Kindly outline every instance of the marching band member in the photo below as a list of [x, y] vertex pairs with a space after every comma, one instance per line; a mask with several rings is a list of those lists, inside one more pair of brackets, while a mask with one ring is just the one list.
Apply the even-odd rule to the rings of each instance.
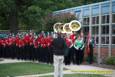
[[64, 59], [65, 45], [65, 41], [61, 36], [61, 34], [59, 34], [55, 37], [58, 37], [54, 39], [52, 44], [53, 48], [54, 56], [53, 54], [54, 66], [54, 77], [63, 77], [63, 63]]
[[2, 49], [2, 57], [7, 57], [5, 56], [6, 52], [5, 54], [6, 46], [5, 39], [4, 37], [1, 41]]
[[4, 57], [3, 56], [3, 40], [4, 39], [0, 38], [0, 58]]
[[76, 33], [74, 32], [73, 31], [71, 35], [70, 36], [71, 41], [72, 39], [72, 43], [74, 43], [76, 38]]
[[30, 36], [29, 45], [30, 56], [30, 60], [34, 60], [34, 48], [33, 50], [34, 46], [33, 44], [34, 38], [34, 34], [31, 30], [30, 32], [29, 35]]
[[35, 33], [34, 38], [34, 42], [33, 40], [34, 48], [34, 59], [39, 61], [39, 45], [40, 47], [39, 38]]
[[47, 56], [47, 63], [53, 63], [53, 53], [51, 49], [51, 47], [53, 39], [49, 33], [48, 31], [46, 39], [47, 51], [46, 50]]
[[2, 46], [1, 41], [2, 41], [0, 37], [0, 59], [2, 56]]
[[73, 45], [73, 43], [71, 39], [70, 40], [69, 35], [68, 33], [65, 39], [67, 47], [67, 49], [65, 55], [65, 63], [66, 65], [70, 64], [71, 58], [71, 51], [70, 50]]
[[83, 38], [81, 38], [80, 34], [76, 40], [75, 39], [74, 48], [76, 49], [75, 52], [76, 57], [75, 55], [76, 58], [76, 62], [78, 66], [81, 62], [82, 55], [83, 53], [84, 43]]
[[75, 63], [75, 49], [73, 45], [74, 45], [76, 37], [76, 33], [74, 32], [73, 31], [71, 35], [70, 33], [70, 37], [69, 37], [72, 41], [71, 47], [69, 52], [70, 54], [69, 53], [70, 58], [70, 62], [71, 60], [74, 65]]

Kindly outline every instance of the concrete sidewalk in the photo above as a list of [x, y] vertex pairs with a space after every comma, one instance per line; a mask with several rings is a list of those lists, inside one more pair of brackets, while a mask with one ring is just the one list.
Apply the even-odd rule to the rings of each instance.
[[90, 65], [69, 65], [64, 67], [67, 69], [70, 69], [68, 70], [75, 73], [86, 74], [98, 74], [106, 76], [110, 76], [114, 73], [112, 72], [115, 72], [115, 70], [111, 69], [103, 68]]
[[23, 60], [13, 59], [8, 59], [0, 58], [0, 64], [7, 63], [12, 63], [25, 62], [30, 62], [32, 61], [28, 61], [26, 60], [27, 61]]

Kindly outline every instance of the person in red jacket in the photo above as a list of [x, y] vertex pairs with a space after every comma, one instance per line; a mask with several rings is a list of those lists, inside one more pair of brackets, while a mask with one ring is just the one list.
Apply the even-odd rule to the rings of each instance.
[[0, 37], [0, 59], [3, 55], [1, 54], [3, 53], [2, 44], [2, 39]]
[[76, 38], [76, 34], [73, 32], [70, 36], [70, 38], [74, 44]]
[[6, 50], [5, 46], [6, 48], [5, 38], [1, 39], [2, 51], [2, 57], [5, 57], [5, 48]]
[[27, 33], [24, 37], [24, 41], [26, 45], [29, 45], [30, 39], [30, 35]]
[[24, 36], [23, 40], [24, 40], [25, 47], [24, 48], [25, 52], [24, 50], [25, 54], [25, 59], [30, 59], [30, 54], [29, 56], [30, 52], [30, 36], [27, 32]]
[[41, 40], [41, 46], [42, 48], [46, 48], [47, 46], [47, 42], [45, 37], [42, 37]]
[[72, 61], [73, 64], [77, 63], [75, 61], [74, 55], [75, 57], [75, 48], [73, 46], [74, 43], [76, 38], [76, 33], [74, 31], [72, 34], [71, 33], [69, 38], [72, 40], [72, 45], [69, 51], [70, 61]]
[[53, 53], [51, 49], [51, 44], [52, 46], [53, 39], [49, 33], [48, 31], [45, 41], [46, 41], [46, 47], [47, 45], [46, 50], [46, 59], [47, 57], [46, 62], [49, 63], [53, 63]]
[[69, 34], [67, 34], [65, 38], [66, 46], [67, 44], [67, 49], [65, 55], [65, 60], [64, 61], [66, 65], [69, 65], [70, 64], [71, 54], [70, 50], [73, 45], [73, 43], [71, 39], [69, 38]]
[[19, 36], [17, 35], [16, 34], [15, 42], [17, 47], [18, 47]]

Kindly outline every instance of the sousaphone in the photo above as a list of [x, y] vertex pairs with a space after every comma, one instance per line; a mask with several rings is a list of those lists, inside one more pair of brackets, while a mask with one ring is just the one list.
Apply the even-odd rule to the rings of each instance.
[[71, 35], [72, 31], [69, 27], [69, 23], [65, 23], [63, 27], [65, 33], [70, 33]]
[[65, 33], [64, 28], [63, 29], [64, 25], [62, 22], [58, 27], [58, 32], [61, 33]]
[[55, 23], [53, 27], [55, 33], [56, 32], [57, 34], [57, 32], [62, 33], [64, 33], [63, 27], [63, 23], [57, 22], [59, 23]]
[[57, 23], [55, 23], [53, 27], [55, 33], [56, 31], [56, 33], [59, 32], [59, 28], [58, 30], [59, 26], [59, 25], [63, 24], [59, 22]]
[[81, 27], [81, 23], [80, 22], [76, 20], [72, 20], [69, 24], [69, 28], [73, 31], [79, 31]]

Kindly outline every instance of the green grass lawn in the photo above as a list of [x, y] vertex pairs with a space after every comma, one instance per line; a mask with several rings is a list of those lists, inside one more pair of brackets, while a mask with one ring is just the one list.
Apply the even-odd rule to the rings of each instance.
[[[40, 74], [53, 72], [53, 65], [43, 64], [37, 63], [26, 62], [22, 63], [12, 63], [4, 64], [0, 64], [0, 77], [5, 77], [10, 76], [11, 77], [18, 76], [22, 75], [20, 76], [25, 75], [27, 75]], [[105, 76], [97, 75], [93, 75], [79, 74], [73, 74], [69, 75], [64, 75], [64, 77], [103, 77]], [[41, 76], [44, 77], [54, 77], [52, 76]]]
[[44, 73], [53, 72], [53, 66], [51, 65], [37, 63], [25, 62], [23, 63], [12, 63], [4, 64], [0, 64], [0, 77], [13, 76], [27, 75], [40, 74]]

